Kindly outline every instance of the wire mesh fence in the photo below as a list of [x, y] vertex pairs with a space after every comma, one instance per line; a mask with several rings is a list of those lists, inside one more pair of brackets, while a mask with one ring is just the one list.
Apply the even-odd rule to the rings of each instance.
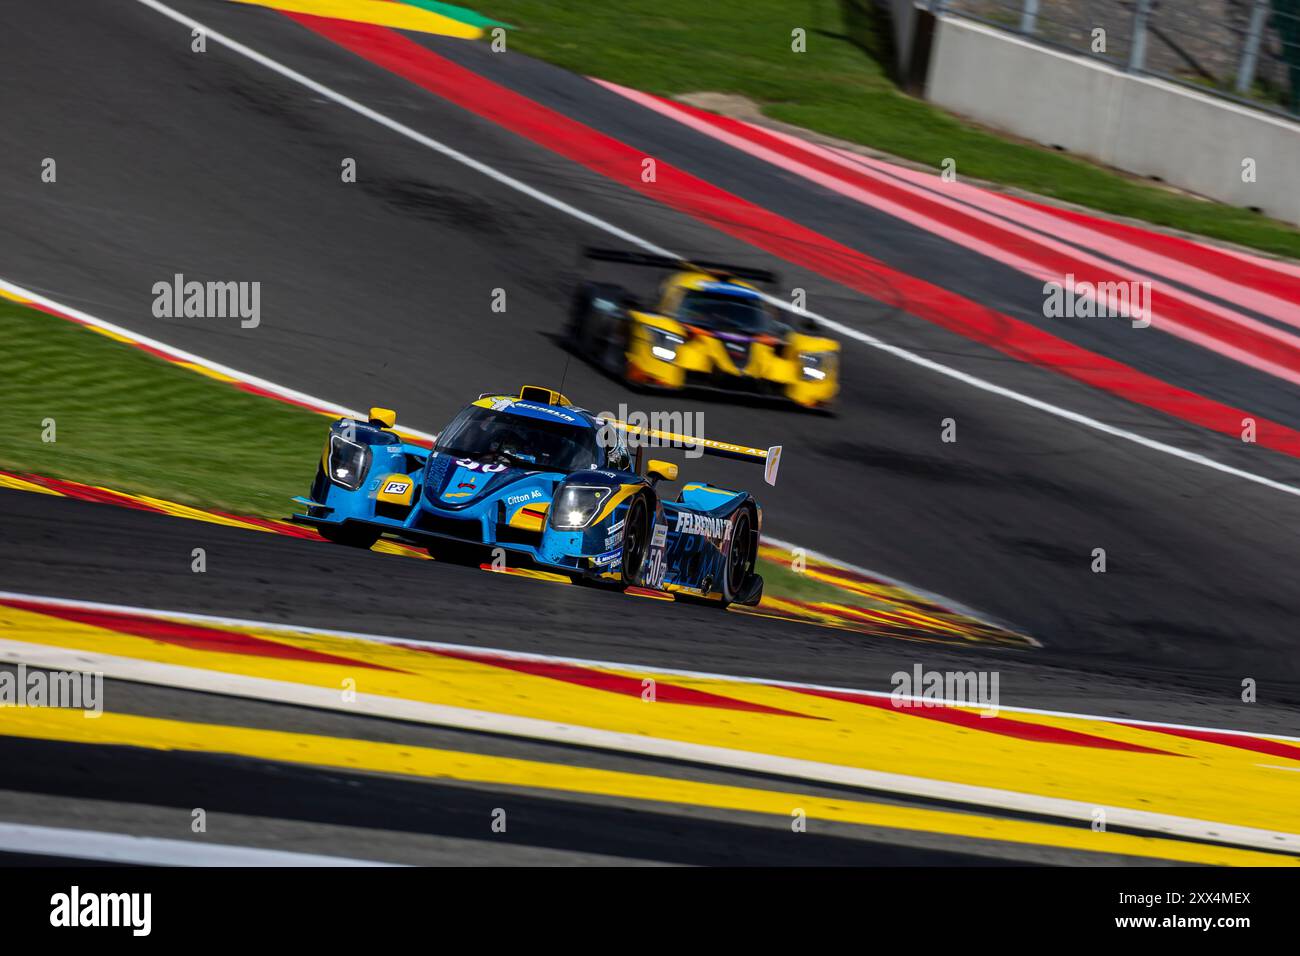
[[936, 0], [943, 12], [973, 19], [1055, 46], [1104, 60], [1120, 68], [1186, 84], [1257, 107], [1300, 116], [1300, 0]]

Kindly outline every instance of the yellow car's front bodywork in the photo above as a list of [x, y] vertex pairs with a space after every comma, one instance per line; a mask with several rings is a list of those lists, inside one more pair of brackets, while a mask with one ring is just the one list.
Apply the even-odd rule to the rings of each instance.
[[[839, 342], [775, 323], [771, 332], [756, 334], [731, 334], [676, 318], [684, 293], [696, 289], [718, 288], [715, 277], [697, 273], [677, 273], [663, 283], [658, 312], [628, 310], [629, 327], [626, 356], [626, 376], [630, 382], [669, 389], [705, 388], [782, 397], [807, 408], [829, 406], [839, 392]], [[749, 288], [747, 284], [732, 280], [727, 285]]]

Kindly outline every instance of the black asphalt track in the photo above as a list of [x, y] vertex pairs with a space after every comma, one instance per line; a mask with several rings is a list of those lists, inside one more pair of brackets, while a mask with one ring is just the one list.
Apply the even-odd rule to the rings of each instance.
[[[1013, 623], [1044, 643], [1034, 652], [904, 646], [818, 629], [537, 584], [39, 496], [0, 492], [0, 588], [759, 676], [880, 688], [899, 665], [1000, 667], [1005, 703], [1290, 733], [1300, 728], [1300, 655], [1296, 655], [1298, 498], [1107, 436], [847, 342], [845, 395], [836, 420], [716, 401], [636, 395], [567, 357], [555, 341], [586, 244], [609, 244], [608, 237], [213, 45], [194, 54], [188, 31], [132, 1], [49, 0], [0, 8], [0, 85], [6, 115], [0, 159], [0, 276], [137, 331], [309, 393], [354, 406], [392, 404], [406, 424], [435, 431], [462, 402], [488, 389], [555, 383], [587, 407], [702, 410], [708, 436], [787, 448], [778, 488], [732, 463], [686, 462], [682, 476], [761, 488], [769, 533], [902, 579]], [[999, 355], [760, 253], [515, 137], [340, 50], [270, 10], [199, 0], [178, 0], [174, 6], [397, 120], [659, 245], [779, 269], [786, 284], [807, 287], [815, 310], [1002, 385], [1269, 477], [1300, 483], [1296, 461], [1195, 429]], [[871, 213], [608, 100], [588, 83], [591, 98], [550, 104], [625, 139], [649, 138], [694, 172], [889, 261], [1015, 315], [1037, 306], [1029, 286], [991, 264]], [[154, 319], [152, 285], [179, 272], [190, 278], [262, 282], [263, 324]], [[1295, 421], [1295, 395], [1175, 351], [1141, 360], [1283, 421]], [[517, 56], [492, 66], [500, 79], [547, 96], [580, 97], [572, 81]], [[189, 574], [189, 549], [210, 546], [207, 576]], [[1240, 703], [1242, 679], [1259, 681], [1260, 704]], [[58, 160], [58, 182], [40, 182], [42, 158]], [[358, 183], [340, 183], [340, 163], [357, 159]], [[940, 442], [941, 420], [957, 420], [958, 442]], [[1091, 572], [1093, 548], [1107, 550], [1107, 573]], [[490, 311], [494, 289], [507, 290], [507, 312]]]

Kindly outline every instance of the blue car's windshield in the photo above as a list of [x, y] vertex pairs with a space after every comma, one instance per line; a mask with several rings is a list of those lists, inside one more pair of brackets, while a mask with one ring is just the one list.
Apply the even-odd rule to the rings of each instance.
[[439, 436], [435, 449], [440, 453], [482, 461], [541, 470], [566, 472], [604, 466], [593, 428], [536, 419], [480, 407], [473, 406], [461, 412]]
[[723, 293], [692, 291], [686, 293], [680, 308], [679, 318], [681, 322], [713, 330], [755, 334], [771, 331], [772, 323], [760, 300]]

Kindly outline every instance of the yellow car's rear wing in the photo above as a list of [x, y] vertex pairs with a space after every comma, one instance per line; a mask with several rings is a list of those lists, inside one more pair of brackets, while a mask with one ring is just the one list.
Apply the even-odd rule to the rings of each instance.
[[706, 454], [764, 465], [764, 480], [770, 485], [775, 485], [783, 446], [777, 445], [764, 449], [690, 435], [675, 433], [633, 425], [616, 419], [600, 419], [603, 423], [619, 429], [628, 435], [640, 439], [636, 444], [636, 466], [639, 474], [642, 470], [642, 454], [645, 447], [678, 447], [692, 450], [697, 449]]
[[734, 278], [771, 284], [778, 282], [778, 276], [770, 270], [703, 260], [690, 260], [639, 252], [588, 247], [584, 251], [584, 256], [592, 260], [676, 270], [695, 270], [721, 278]]

